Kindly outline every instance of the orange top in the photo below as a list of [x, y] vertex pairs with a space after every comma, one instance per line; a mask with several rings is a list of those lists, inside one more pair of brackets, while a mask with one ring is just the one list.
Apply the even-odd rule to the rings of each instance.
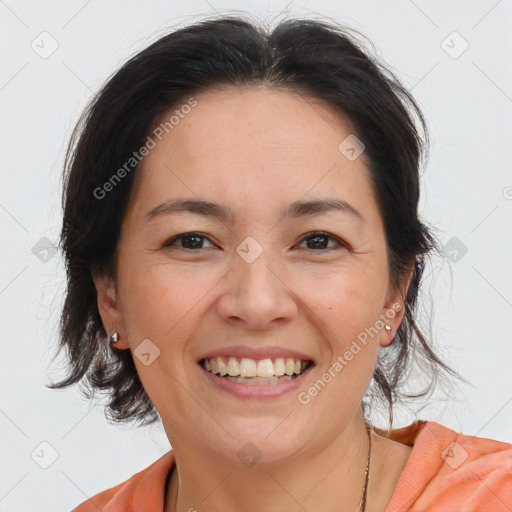
[[[417, 420], [409, 426], [389, 431], [375, 428], [378, 433], [399, 442], [410, 445], [413, 449], [385, 512], [427, 511], [432, 512], [504, 512], [512, 510], [512, 444], [489, 439], [460, 434], [436, 422]], [[175, 466], [174, 454], [171, 450], [151, 465], [122, 483], [98, 494], [75, 508], [72, 512], [163, 512], [165, 491], [168, 477]]]

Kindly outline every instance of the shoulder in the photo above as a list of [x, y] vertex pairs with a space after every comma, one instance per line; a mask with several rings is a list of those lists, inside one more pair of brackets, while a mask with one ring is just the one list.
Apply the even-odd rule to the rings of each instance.
[[457, 432], [436, 422], [426, 422], [422, 432], [423, 436], [417, 439], [425, 449], [434, 449], [434, 453], [440, 466], [438, 471], [454, 471], [459, 470], [472, 473], [477, 477], [483, 477], [488, 474], [497, 471], [508, 477], [512, 477], [512, 444], [492, 439]]
[[148, 512], [163, 512], [166, 482], [168, 475], [175, 465], [174, 454], [171, 450], [145, 469], [135, 474], [124, 482], [97, 494], [76, 507], [72, 512], [107, 512], [133, 512], [143, 509]]
[[385, 512], [397, 511], [396, 506], [403, 506], [407, 501], [411, 511], [469, 511], [512, 510], [512, 444], [491, 439], [459, 433], [439, 423], [428, 421], [419, 421], [410, 426], [400, 430], [399, 435], [414, 445], [410, 458], [401, 477], [392, 499]]

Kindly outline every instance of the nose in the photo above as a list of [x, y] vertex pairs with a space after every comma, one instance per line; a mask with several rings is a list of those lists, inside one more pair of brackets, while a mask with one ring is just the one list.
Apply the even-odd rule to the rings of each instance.
[[277, 323], [284, 323], [292, 319], [297, 313], [297, 302], [294, 297], [294, 293], [287, 284], [286, 275], [275, 262], [271, 265], [264, 251], [253, 263], [248, 263], [236, 254], [234, 256], [234, 264], [225, 281], [226, 285], [225, 291], [217, 302], [217, 312], [225, 322], [242, 324], [246, 327], [254, 329], [265, 329]]

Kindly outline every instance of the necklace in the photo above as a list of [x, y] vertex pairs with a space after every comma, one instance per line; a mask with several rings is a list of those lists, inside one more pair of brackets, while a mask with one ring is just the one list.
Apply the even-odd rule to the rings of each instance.
[[[365, 481], [361, 498], [360, 503], [358, 508], [358, 512], [365, 512], [366, 508], [367, 494], [369, 479], [370, 459], [371, 453], [371, 427], [365, 422], [368, 440], [368, 453], [367, 462], [365, 470]], [[176, 496], [175, 511], [177, 504], [177, 492]]]
[[367, 464], [365, 470], [365, 481], [361, 498], [359, 506], [358, 511], [365, 512], [366, 508], [367, 495], [367, 491], [369, 479], [370, 458], [371, 452], [371, 427], [365, 422], [368, 439], [368, 453]]

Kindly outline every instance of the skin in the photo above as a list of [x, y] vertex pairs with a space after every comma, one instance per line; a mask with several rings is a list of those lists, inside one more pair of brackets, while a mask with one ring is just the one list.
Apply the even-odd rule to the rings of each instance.
[[[381, 329], [320, 393], [303, 406], [294, 392], [269, 400], [243, 399], [223, 393], [198, 378], [197, 357], [212, 349], [240, 344], [258, 347], [276, 346], [296, 349], [310, 356], [316, 364], [299, 391], [307, 390], [365, 329], [402, 302], [411, 275], [405, 276], [401, 290], [390, 285], [384, 228], [363, 154], [351, 162], [337, 148], [353, 131], [349, 122], [320, 101], [286, 90], [257, 87], [213, 89], [196, 96], [198, 103], [143, 160], [140, 178], [129, 203], [118, 246], [118, 278], [116, 284], [105, 275], [94, 275], [101, 315], [107, 331], [121, 334], [117, 348], [134, 350], [146, 338], [160, 349], [160, 355], [147, 367], [134, 357], [143, 386], [159, 413], [178, 462], [166, 492], [165, 512], [180, 510], [239, 511], [242, 503], [244, 511], [357, 511], [363, 487], [368, 445], [360, 402], [371, 381], [379, 347], [389, 345], [403, 317], [403, 308], [387, 321], [393, 333]], [[409, 457], [412, 448], [373, 433], [367, 512], [384, 511]], [[235, 214], [232, 222], [186, 212], [158, 216], [147, 223], [145, 213], [170, 198], [199, 198], [228, 206]], [[359, 212], [364, 219], [345, 211], [332, 211], [301, 218], [278, 221], [282, 212], [294, 201], [320, 198], [343, 199]], [[263, 252], [253, 263], [246, 263], [235, 249], [249, 235], [261, 245]], [[164, 243], [175, 235], [194, 231], [206, 234], [198, 249], [184, 249], [181, 240], [165, 248]], [[248, 441], [256, 446], [263, 458], [249, 469], [237, 458], [237, 453]], [[325, 231], [344, 241], [348, 247], [326, 238], [328, 249], [319, 249], [303, 238], [312, 231]]]

